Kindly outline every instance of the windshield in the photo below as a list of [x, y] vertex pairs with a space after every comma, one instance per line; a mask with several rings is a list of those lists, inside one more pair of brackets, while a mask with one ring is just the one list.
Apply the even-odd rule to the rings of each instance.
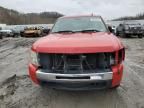
[[53, 33], [63, 31], [68, 31], [75, 32], [87, 30], [87, 31], [89, 30], [93, 30], [94, 32], [94, 30], [98, 32], [106, 32], [107, 30], [106, 26], [105, 25], [100, 17], [75, 17], [75, 18], [73, 17], [71, 18], [62, 18], [57, 21], [54, 26], [51, 32]]

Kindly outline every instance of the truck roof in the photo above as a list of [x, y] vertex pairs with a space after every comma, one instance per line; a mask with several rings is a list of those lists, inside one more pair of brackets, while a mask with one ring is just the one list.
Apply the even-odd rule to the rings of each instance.
[[92, 14], [90, 15], [79, 15], [67, 16], [60, 17], [60, 19], [63, 18], [73, 18], [86, 17], [100, 17], [101, 19], [101, 16]]

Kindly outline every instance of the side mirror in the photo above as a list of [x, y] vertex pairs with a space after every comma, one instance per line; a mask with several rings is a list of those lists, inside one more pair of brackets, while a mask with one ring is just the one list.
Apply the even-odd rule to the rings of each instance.
[[112, 33], [114, 33], [114, 32], [111, 26], [108, 26], [109, 31]]

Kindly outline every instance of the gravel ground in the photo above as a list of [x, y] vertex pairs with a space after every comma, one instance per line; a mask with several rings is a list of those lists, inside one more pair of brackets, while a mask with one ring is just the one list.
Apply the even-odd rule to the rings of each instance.
[[121, 39], [126, 48], [126, 58], [125, 63], [124, 76], [120, 87], [116, 90], [112, 90], [90, 91], [85, 91], [81, 92], [79, 91], [75, 92], [69, 91], [54, 90], [46, 87], [42, 88], [32, 83], [30, 79], [29, 79], [27, 66], [29, 58], [29, 51], [31, 44], [39, 38], [6, 38], [0, 41], [0, 108], [97, 108], [144, 108], [144, 52], [144, 38], [142, 39], [135, 38]]

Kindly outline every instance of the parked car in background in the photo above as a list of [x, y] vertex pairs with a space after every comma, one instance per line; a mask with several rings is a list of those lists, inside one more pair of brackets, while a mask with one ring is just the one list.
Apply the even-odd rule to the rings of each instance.
[[22, 30], [21, 33], [20, 33], [22, 37], [32, 37], [30, 36], [34, 37], [38, 37], [42, 36], [42, 30], [40, 28], [36, 27], [30, 27], [28, 28], [26, 27], [23, 32]]
[[142, 38], [143, 36], [143, 28], [141, 24], [137, 23], [131, 23], [133, 22], [129, 23], [125, 22], [123, 24], [119, 24], [118, 28], [117, 26], [116, 34], [117, 36], [126, 37], [137, 36], [138, 38]]
[[3, 38], [4, 37], [14, 37], [14, 34], [12, 28], [14, 27], [10, 26], [4, 26], [6, 27], [2, 27], [2, 30], [1, 28], [0, 32]]
[[20, 32], [23, 31], [24, 31], [24, 27], [20, 26], [16, 26], [12, 28], [13, 36], [14, 37], [19, 37], [20, 36]]
[[14, 35], [12, 31], [13, 30], [0, 30], [0, 35], [1, 33], [2, 37], [13, 37]]

